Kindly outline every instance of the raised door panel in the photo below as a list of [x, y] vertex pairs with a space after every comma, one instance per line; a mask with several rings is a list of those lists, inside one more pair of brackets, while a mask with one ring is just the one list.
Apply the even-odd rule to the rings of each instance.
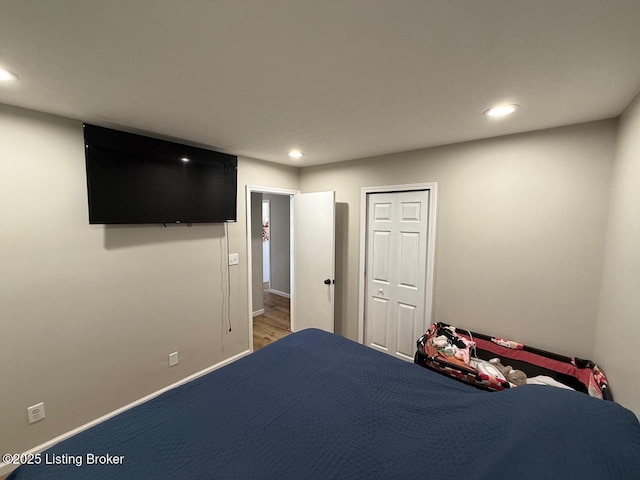
[[372, 259], [372, 281], [377, 283], [388, 284], [390, 278], [389, 271], [390, 267], [391, 235], [391, 231], [372, 231], [371, 253]]
[[398, 232], [399, 261], [398, 267], [398, 286], [415, 290], [418, 288], [418, 284], [419, 266], [418, 261], [420, 257], [420, 233], [410, 232], [401, 232]]
[[369, 309], [371, 325], [371, 333], [370, 344], [373, 346], [388, 352], [389, 346], [389, 309], [390, 303], [388, 299], [377, 297], [370, 297], [370, 309]]
[[378, 222], [391, 222], [391, 219], [393, 207], [393, 202], [375, 202], [373, 206], [373, 221]]
[[400, 222], [409, 222], [416, 223], [421, 221], [422, 203], [413, 201], [404, 201], [400, 203]]
[[396, 334], [396, 345], [395, 352], [397, 356], [403, 357], [408, 360], [413, 360], [416, 346], [416, 339], [414, 334], [416, 327], [416, 306], [398, 302], [396, 310], [396, 320], [395, 324]]

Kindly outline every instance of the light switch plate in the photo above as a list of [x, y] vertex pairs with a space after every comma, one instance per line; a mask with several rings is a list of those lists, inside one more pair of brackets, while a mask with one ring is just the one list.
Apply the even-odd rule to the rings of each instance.
[[169, 367], [171, 367], [178, 364], [179, 362], [179, 357], [178, 352], [174, 352], [170, 354], [169, 355]]
[[239, 257], [238, 253], [232, 253], [230, 254], [229, 255], [229, 265], [238, 265], [239, 263]]

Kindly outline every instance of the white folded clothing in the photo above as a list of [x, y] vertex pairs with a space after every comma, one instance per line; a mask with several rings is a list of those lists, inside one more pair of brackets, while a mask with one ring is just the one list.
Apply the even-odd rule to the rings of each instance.
[[538, 376], [527, 378], [527, 384], [541, 385], [545, 385], [572, 390], [574, 389], [548, 376], [542, 375], [538, 375]]

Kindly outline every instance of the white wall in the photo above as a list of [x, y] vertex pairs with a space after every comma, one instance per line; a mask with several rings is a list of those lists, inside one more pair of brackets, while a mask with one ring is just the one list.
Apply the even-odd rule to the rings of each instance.
[[[84, 151], [81, 122], [0, 105], [0, 287], [0, 375], [3, 393], [0, 397], [0, 452], [20, 452], [26, 450], [185, 377], [248, 349], [249, 306], [246, 267], [247, 251], [244, 185], [251, 183], [284, 188], [298, 188], [298, 170], [245, 158], [239, 158], [237, 223], [228, 226], [231, 251], [240, 253], [240, 266], [231, 268], [231, 333], [222, 314], [225, 282], [220, 271], [226, 269], [224, 229], [222, 225], [168, 226], [89, 226], [88, 221]], [[26, 407], [44, 400], [47, 419], [32, 425], [27, 425]], [[169, 352], [180, 351], [180, 364], [168, 369]]]
[[290, 196], [286, 195], [264, 194], [264, 199], [270, 201], [270, 285], [271, 290], [287, 294], [290, 294]]
[[638, 349], [640, 342], [640, 95], [627, 109], [619, 121], [618, 141], [613, 173], [605, 258], [604, 264], [595, 356], [610, 380], [615, 399], [632, 410], [640, 417], [640, 364], [638, 360]]
[[586, 124], [302, 169], [299, 183], [303, 192], [334, 189], [347, 227], [346, 246], [342, 252], [341, 304], [336, 312], [338, 330], [351, 339], [357, 338], [360, 189], [364, 186], [403, 184], [419, 182], [438, 182], [439, 195], [436, 248], [435, 319], [487, 333], [501, 335], [552, 351], [589, 358], [593, 355], [611, 170], [615, 146], [616, 121], [603, 121]]

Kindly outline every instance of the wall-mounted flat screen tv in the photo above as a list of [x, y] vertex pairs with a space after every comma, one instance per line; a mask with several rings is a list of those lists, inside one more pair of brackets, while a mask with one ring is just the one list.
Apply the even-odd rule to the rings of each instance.
[[90, 224], [209, 223], [236, 221], [237, 187], [237, 157], [222, 153], [140, 135], [84, 124], [84, 131]]

